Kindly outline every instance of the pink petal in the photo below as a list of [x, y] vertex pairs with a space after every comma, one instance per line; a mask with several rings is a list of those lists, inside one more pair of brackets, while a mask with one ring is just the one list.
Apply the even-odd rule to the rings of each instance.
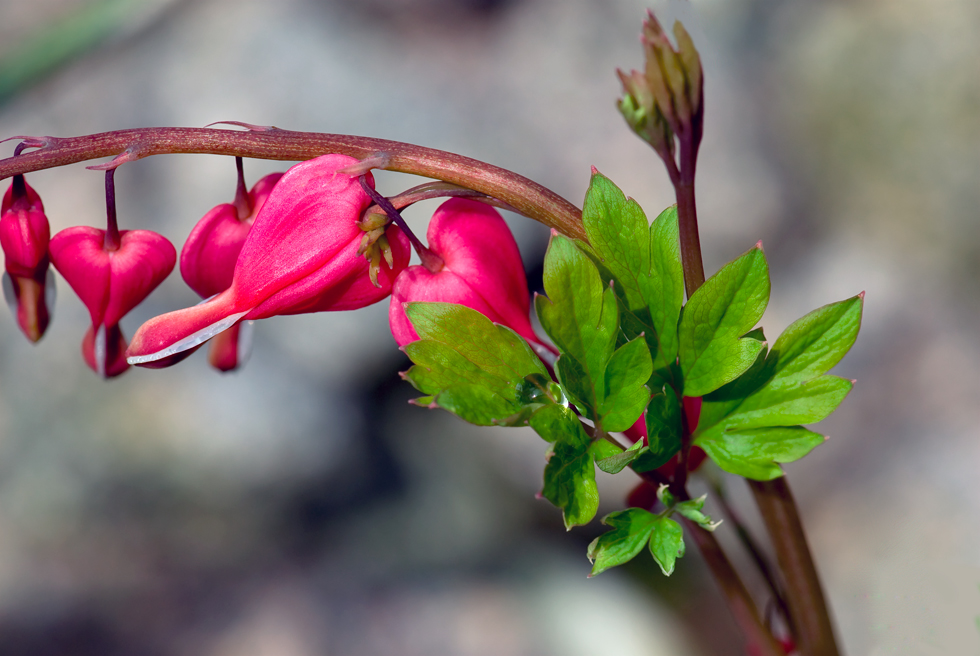
[[180, 272], [186, 284], [204, 299], [225, 290], [231, 285], [236, 262], [251, 227], [250, 223], [239, 221], [236, 208], [231, 204], [221, 204], [209, 211], [198, 223], [190, 233], [181, 251], [180, 260]]
[[332, 154], [312, 159], [290, 168], [275, 186], [255, 220], [237, 262], [233, 285], [239, 298], [247, 299], [253, 308], [289, 285], [310, 275], [322, 268], [341, 250], [362, 234], [355, 222], [371, 202], [356, 178], [336, 171], [359, 161], [347, 156]]

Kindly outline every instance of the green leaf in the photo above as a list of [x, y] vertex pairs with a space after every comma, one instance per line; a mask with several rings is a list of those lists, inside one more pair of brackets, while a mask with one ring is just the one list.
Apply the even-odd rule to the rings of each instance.
[[544, 439], [549, 442], [555, 442], [562, 439], [576, 443], [580, 442], [588, 445], [590, 439], [582, 427], [581, 423], [570, 408], [558, 405], [545, 405], [533, 413], [528, 420], [530, 427], [534, 430]]
[[676, 206], [665, 209], [649, 227], [645, 214], [635, 201], [626, 197], [620, 189], [606, 177], [595, 171], [592, 177], [583, 208], [583, 224], [590, 243], [589, 248], [605, 277], [616, 280], [615, 291], [622, 304], [622, 324], [628, 340], [643, 333], [654, 357], [654, 369], [662, 369], [675, 361], [677, 353], [677, 325], [683, 301], [684, 287], [679, 242]]
[[650, 228], [651, 248], [651, 271], [649, 277], [641, 280], [641, 286], [658, 339], [659, 348], [654, 363], [655, 370], [667, 367], [675, 361], [678, 353], [678, 324], [684, 297], [684, 284], [679, 241], [677, 210], [676, 205], [665, 209], [655, 220]]
[[644, 340], [637, 339], [625, 344], [614, 352], [606, 367], [604, 387], [607, 393], [600, 406], [600, 422], [606, 431], [623, 431], [633, 425], [642, 413], [650, 399], [650, 390], [644, 385], [653, 373], [650, 353]]
[[520, 412], [525, 403], [526, 377], [548, 377], [547, 370], [525, 341], [509, 328], [494, 324], [482, 314], [464, 306], [441, 303], [410, 303], [405, 306], [407, 315], [422, 339], [406, 346], [405, 350], [415, 365], [402, 375], [425, 395], [416, 401], [421, 405], [437, 405], [472, 423], [486, 425], [506, 421]]
[[595, 470], [590, 446], [591, 440], [584, 430], [578, 418], [567, 408], [556, 405], [545, 406], [530, 418], [531, 427], [547, 440], [554, 442], [551, 455], [545, 468], [542, 495], [563, 511], [564, 522], [567, 529], [588, 523], [596, 515], [599, 499], [595, 479]]
[[510, 381], [516, 381], [534, 373], [548, 376], [548, 371], [529, 344], [508, 327], [495, 324], [478, 311], [459, 304], [413, 302], [405, 305], [406, 314], [421, 339], [437, 341], [450, 346], [461, 355], [492, 376]]
[[[612, 454], [596, 460], [596, 465], [603, 471], [610, 474], [616, 474], [620, 472], [632, 462], [645, 452], [646, 448], [643, 444], [642, 440], [639, 440], [629, 448], [618, 453]], [[610, 444], [604, 440], [600, 440], [596, 443]]]
[[702, 396], [735, 379], [752, 365], [764, 345], [753, 336], [746, 335], [761, 318], [769, 299], [770, 285], [767, 262], [761, 247], [757, 246], [724, 267], [707, 281], [692, 295], [682, 313], [679, 326], [679, 358], [684, 377], [684, 395], [693, 397]]
[[613, 527], [613, 529], [596, 538], [589, 546], [588, 557], [594, 564], [590, 577], [614, 567], [626, 563], [637, 555], [647, 543], [659, 518], [648, 511], [636, 508], [630, 508], [625, 510], [609, 514], [602, 519], [603, 524]]
[[610, 180], [598, 172], [594, 172], [585, 199], [582, 216], [583, 225], [593, 250], [619, 284], [630, 311], [648, 306], [641, 289], [641, 279], [646, 277], [650, 269], [650, 251], [649, 224], [643, 211], [633, 199], [627, 199], [621, 190]]
[[789, 383], [809, 380], [826, 372], [840, 361], [855, 342], [861, 323], [864, 293], [846, 300], [821, 307], [791, 324], [778, 338], [767, 359], [771, 362], [772, 380], [779, 383]]
[[544, 285], [547, 296], [538, 296], [535, 301], [536, 309], [542, 325], [562, 353], [555, 367], [562, 386], [576, 406], [590, 419], [597, 420], [601, 415], [600, 407], [606, 395], [605, 382], [606, 366], [613, 354], [618, 331], [618, 312], [614, 291], [603, 285], [597, 269], [585, 254], [568, 239], [556, 234], [552, 238], [545, 258], [544, 273]]
[[731, 473], [757, 480], [771, 480], [784, 474], [776, 463], [792, 462], [804, 456], [826, 439], [822, 436], [799, 426], [778, 426], [737, 431], [714, 431], [696, 438], [694, 443], [704, 449], [710, 458], [723, 469]]
[[633, 469], [639, 473], [656, 469], [668, 462], [681, 448], [682, 428], [682, 413], [680, 401], [671, 385], [665, 385], [662, 392], [654, 396], [647, 407], [646, 422], [649, 450], [638, 459]]
[[664, 517], [656, 517], [652, 528], [649, 545], [652, 556], [666, 576], [670, 576], [674, 571], [676, 559], [683, 556], [685, 552], [681, 526], [674, 520]]
[[[767, 356], [758, 358], [755, 364], [740, 378], [705, 397], [698, 429], [695, 434], [695, 444], [722, 443], [729, 446], [717, 446], [707, 452], [720, 454], [727, 464], [715, 460], [725, 469], [731, 471], [739, 466], [731, 461], [739, 451], [728, 445], [734, 439], [732, 432], [773, 427], [788, 427], [819, 422], [831, 413], [846, 396], [852, 387], [852, 381], [823, 374], [838, 362], [855, 341], [860, 325], [863, 294], [850, 299], [822, 307], [796, 321], [780, 336]], [[812, 446], [783, 453], [782, 458], [762, 459], [769, 464], [760, 469], [755, 462], [746, 464], [743, 468], [764, 479], [776, 477], [778, 469], [770, 462], [786, 462], [801, 457], [822, 440], [811, 439]], [[784, 433], [770, 433], [784, 439]]]

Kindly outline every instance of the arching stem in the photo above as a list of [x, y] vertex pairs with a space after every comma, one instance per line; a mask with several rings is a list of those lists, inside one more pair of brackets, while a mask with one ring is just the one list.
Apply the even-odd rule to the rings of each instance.
[[29, 139], [31, 143], [41, 144], [36, 151], [0, 161], [0, 179], [23, 173], [106, 157], [117, 157], [118, 163], [166, 153], [204, 153], [289, 161], [299, 161], [330, 153], [344, 154], [360, 159], [384, 155], [387, 163], [386, 169], [440, 180], [472, 189], [507, 203], [521, 214], [538, 221], [572, 238], [587, 241], [581, 220], [581, 211], [573, 204], [545, 187], [513, 172], [484, 162], [439, 150], [393, 141], [357, 136], [289, 131], [276, 128], [244, 131], [207, 128], [179, 128], [167, 127], [125, 130], [66, 138]]

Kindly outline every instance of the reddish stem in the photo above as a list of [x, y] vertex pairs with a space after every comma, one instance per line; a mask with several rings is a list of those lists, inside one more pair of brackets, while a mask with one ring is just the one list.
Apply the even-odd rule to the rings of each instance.
[[236, 213], [239, 221], [243, 221], [251, 215], [253, 208], [252, 200], [249, 194], [245, 180], [243, 166], [243, 158], [236, 155], [237, 182], [235, 198], [233, 204], [236, 209]]
[[121, 243], [121, 239], [117, 223], [117, 218], [115, 194], [114, 189], [114, 169], [110, 169], [106, 171], [105, 180], [106, 202], [107, 214], [107, 227], [104, 239], [104, 249], [110, 252], [118, 250]]
[[100, 158], [122, 156], [119, 163], [157, 154], [176, 153], [205, 153], [290, 161], [306, 160], [327, 153], [344, 154], [361, 159], [384, 154], [387, 163], [386, 169], [437, 179], [470, 188], [509, 204], [522, 214], [559, 231], [572, 238], [587, 241], [581, 221], [581, 211], [568, 201], [543, 186], [513, 172], [473, 159], [447, 152], [394, 141], [357, 136], [287, 131], [275, 128], [258, 131], [246, 131], [200, 128], [146, 128], [102, 133], [77, 137], [36, 139], [31, 141], [42, 144], [37, 151], [0, 161], [0, 180], [12, 175]]

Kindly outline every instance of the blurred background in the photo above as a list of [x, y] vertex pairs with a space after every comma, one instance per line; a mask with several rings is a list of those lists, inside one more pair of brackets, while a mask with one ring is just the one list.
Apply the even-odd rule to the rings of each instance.
[[[255, 325], [254, 354], [243, 370], [223, 377], [208, 367], [203, 351], [177, 367], [100, 382], [78, 355], [88, 313], [60, 277], [55, 321], [38, 346], [29, 345], [8, 315], [0, 330], [0, 654], [276, 656], [689, 655], [739, 653], [740, 639], [715, 586], [693, 547], [666, 580], [647, 556], [590, 580], [585, 546], [603, 529], [597, 523], [565, 533], [558, 510], [538, 498], [546, 445], [527, 429], [475, 429], [445, 413], [408, 406], [413, 390], [396, 375], [408, 365], [388, 332], [386, 302], [362, 311], [269, 319]], [[807, 310], [866, 291], [866, 314], [859, 342], [835, 373], [859, 380], [848, 400], [821, 428], [831, 439], [803, 462], [787, 466], [847, 654], [980, 654], [980, 334], [980, 67], [980, 4], [973, 0], [695, 0], [651, 3], [667, 26], [681, 16], [702, 51], [706, 78], [706, 128], [698, 175], [701, 236], [709, 273], [762, 239], [771, 263], [774, 292], [763, 324], [770, 339]], [[642, 0], [0, 0], [0, 135], [79, 135], [142, 126], [198, 126], [221, 120], [382, 137], [454, 151], [523, 173], [581, 205], [592, 164], [639, 201], [651, 218], [674, 200], [661, 163], [626, 127], [616, 110], [616, 67], [639, 67]], [[205, 211], [234, 197], [234, 163], [230, 157], [158, 156], [123, 166], [115, 176], [121, 227], [155, 229], [179, 245]], [[30, 175], [55, 231], [74, 225], [104, 225], [103, 176], [77, 165]], [[148, 317], [197, 302], [175, 273], [122, 323], [128, 336]], [[538, 285], [547, 229], [512, 215], [532, 286]], [[617, 510], [634, 479], [599, 475], [604, 512]], [[728, 492], [760, 536], [760, 523], [743, 482], [729, 477]], [[380, 172], [377, 186], [390, 196], [418, 182], [406, 176]], [[288, 164], [246, 160], [249, 182]], [[409, 222], [423, 234], [432, 203], [408, 211]], [[728, 524], [717, 532], [743, 566]], [[750, 588], [763, 590], [745, 565]]]

